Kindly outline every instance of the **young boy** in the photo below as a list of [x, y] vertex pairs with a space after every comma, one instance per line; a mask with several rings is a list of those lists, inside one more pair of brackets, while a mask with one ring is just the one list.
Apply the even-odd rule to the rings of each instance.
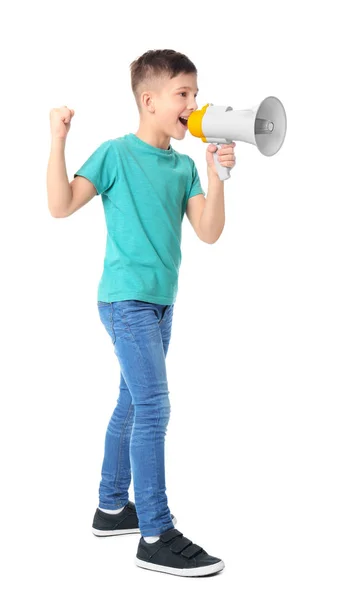
[[[170, 138], [185, 139], [187, 118], [197, 107], [197, 70], [193, 63], [183, 54], [170, 50], [147, 51], [131, 64], [131, 81], [140, 116], [139, 131], [102, 143], [75, 174], [72, 183], [67, 180], [64, 152], [66, 138], [74, 112], [65, 106], [50, 112], [52, 144], [47, 177], [49, 211], [55, 217], [68, 217], [96, 195], [102, 196], [107, 228], [106, 254], [97, 297], [100, 318], [112, 340], [121, 371], [119, 397], [107, 429], [99, 492], [99, 504], [94, 516], [92, 530], [95, 535], [102, 536], [141, 532], [135, 563], [140, 567], [183, 576], [200, 576], [220, 572], [225, 566], [222, 560], [210, 555], [175, 528], [176, 521], [168, 507], [165, 482], [164, 441], [170, 414], [170, 408], [165, 359], [168, 351], [181, 257], [181, 225], [185, 212], [199, 238], [206, 243], [215, 243], [224, 228], [224, 190], [215, 168], [213, 157], [216, 145], [207, 146], [208, 192], [205, 199], [194, 161], [187, 155], [176, 152], [170, 145]], [[221, 165], [234, 167], [234, 144], [223, 146], [218, 152]], [[133, 473], [135, 505], [127, 496]]]

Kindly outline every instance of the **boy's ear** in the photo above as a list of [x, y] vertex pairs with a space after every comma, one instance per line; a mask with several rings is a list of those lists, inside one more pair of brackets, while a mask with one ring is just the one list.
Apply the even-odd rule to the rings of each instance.
[[150, 112], [154, 112], [154, 101], [152, 95], [148, 92], [144, 92], [141, 97], [141, 104]]

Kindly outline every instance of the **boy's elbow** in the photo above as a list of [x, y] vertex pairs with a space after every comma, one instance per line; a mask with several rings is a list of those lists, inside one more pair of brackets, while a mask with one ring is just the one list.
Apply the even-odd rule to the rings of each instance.
[[201, 236], [202, 241], [206, 242], [206, 243], [211, 245], [216, 243], [222, 235], [223, 229], [220, 232], [215, 234], [215, 237], [203, 238]]
[[50, 208], [49, 207], [49, 212], [52, 217], [55, 218], [64, 218], [69, 215], [63, 214], [54, 210]]
[[200, 240], [205, 243], [211, 245], [215, 243], [216, 243], [220, 236], [219, 236], [216, 238], [205, 238], [201, 236], [200, 235]]

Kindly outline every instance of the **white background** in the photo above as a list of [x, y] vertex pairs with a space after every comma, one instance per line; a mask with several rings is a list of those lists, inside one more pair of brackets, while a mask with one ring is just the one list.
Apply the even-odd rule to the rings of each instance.
[[[339, 599], [339, 465], [340, 243], [339, 144], [338, 28], [334, 4], [330, 1], [285, 3], [264, 2], [163, 3], [151, 1], [138, 4], [99, 2], [18, 3], [2, 12], [1, 176], [2, 200], [1, 239], [1, 337], [2, 355], [1, 396], [1, 541], [5, 554], [1, 583], [8, 599], [26, 597], [38, 599], [188, 597], [240, 600]], [[50, 147], [49, 109], [66, 104], [75, 111], [65, 150], [69, 179], [103, 141], [138, 130], [138, 113], [130, 86], [129, 64], [148, 49], [171, 48], [186, 54], [198, 68], [199, 107], [209, 102], [244, 109], [258, 104], [268, 95], [278, 96], [286, 109], [288, 125], [285, 143], [276, 155], [267, 159], [252, 144], [236, 143], [237, 163], [225, 185], [226, 226], [216, 245], [201, 243], [185, 216], [183, 223], [182, 260], [167, 367], [172, 410], [166, 443], [168, 503], [183, 534], [224, 560], [226, 567], [220, 576], [188, 579], [138, 569], [134, 563], [139, 536], [97, 539], [90, 532], [96, 506], [106, 427], [118, 397], [119, 367], [110, 339], [99, 319], [95, 298], [105, 251], [104, 213], [99, 195], [68, 219], [53, 219], [47, 208], [46, 173]], [[207, 191], [205, 144], [187, 134], [185, 141], [172, 140], [173, 148], [194, 158], [203, 187]]]

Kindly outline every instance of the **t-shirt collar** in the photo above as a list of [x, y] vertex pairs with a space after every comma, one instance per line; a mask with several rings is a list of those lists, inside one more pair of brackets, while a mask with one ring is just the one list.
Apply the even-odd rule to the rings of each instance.
[[171, 145], [170, 144], [168, 149], [164, 149], [156, 147], [142, 140], [134, 134], [129, 132], [128, 137], [129, 139], [135, 146], [155, 154], [162, 156], [171, 156], [173, 153], [173, 149]]

